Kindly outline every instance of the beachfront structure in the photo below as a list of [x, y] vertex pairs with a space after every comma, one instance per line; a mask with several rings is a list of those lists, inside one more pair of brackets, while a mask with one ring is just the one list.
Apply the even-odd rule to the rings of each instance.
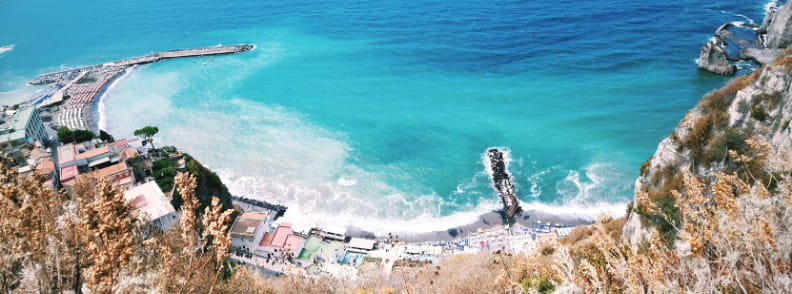
[[156, 182], [153, 181], [130, 188], [124, 192], [124, 197], [128, 204], [133, 209], [133, 213], [138, 212], [137, 216], [142, 220], [150, 221], [153, 226], [162, 230], [167, 231], [175, 225], [178, 215], [174, 208], [164, 194]]
[[427, 256], [438, 256], [442, 254], [443, 250], [442, 246], [432, 245], [406, 245], [404, 252], [408, 254], [414, 255]]
[[574, 227], [560, 227], [555, 229], [558, 236], [558, 238], [563, 238], [570, 234], [574, 229]]
[[509, 246], [508, 241], [510, 235], [510, 230], [508, 225], [504, 226], [498, 226], [484, 230], [480, 229], [475, 232], [470, 232], [468, 239], [471, 246], [478, 247], [483, 250], [497, 251], [498, 250], [508, 250]]
[[28, 165], [20, 168], [19, 173], [23, 175], [27, 174], [31, 174], [36, 171], [46, 176], [45, 183], [54, 188], [57, 184], [57, 174], [55, 171], [55, 164], [50, 153], [37, 142], [32, 145], [36, 146], [31, 150], [27, 161]]
[[320, 229], [320, 236], [323, 238], [327, 239], [331, 239], [343, 241], [345, 240], [346, 229], [345, 227], [335, 226], [326, 226]]
[[38, 142], [45, 145], [48, 142], [47, 135], [44, 125], [35, 107], [29, 106], [23, 106], [14, 113], [7, 111], [0, 113], [0, 147], [3, 153], [13, 158], [19, 166], [23, 166], [27, 165], [26, 159], [30, 154], [30, 150], [34, 142]]
[[302, 248], [306, 238], [292, 234], [290, 223], [282, 223], [272, 232], [265, 233], [258, 246], [255, 251], [255, 254], [262, 256], [268, 255], [279, 256], [288, 255], [294, 257], [298, 256]]
[[238, 217], [232, 226], [230, 233], [232, 240], [232, 248], [239, 253], [249, 256], [260, 242], [264, 235], [268, 230], [269, 225], [268, 214], [265, 212], [257, 212], [255, 213], [245, 213]]
[[537, 233], [536, 236], [536, 242], [537, 246], [544, 246], [551, 245], [556, 243], [558, 239], [558, 235], [554, 232], [549, 232], [551, 233]]
[[376, 240], [370, 239], [356, 238], [354, 237], [350, 239], [349, 243], [347, 243], [346, 247], [348, 251], [352, 251], [356, 252], [365, 253], [369, 252], [375, 249], [376, 244]]
[[58, 147], [58, 165], [60, 172], [60, 180], [63, 185], [70, 186], [74, 184], [78, 175], [84, 174], [89, 177], [96, 179], [109, 178], [114, 185], [122, 189], [128, 189], [134, 182], [134, 174], [132, 168], [125, 163], [127, 159], [138, 156], [137, 150], [129, 147], [128, 141], [124, 139], [94, 149], [91, 143], [68, 144]]
[[134, 182], [134, 173], [131, 167], [124, 162], [119, 162], [119, 163], [100, 169], [94, 171], [87, 174], [86, 176], [97, 180], [107, 178], [105, 179], [109, 179], [111, 184], [116, 187], [120, 188], [122, 190], [126, 190], [130, 188]]
[[364, 259], [368, 254], [370, 252], [375, 249], [376, 244], [376, 240], [352, 237], [349, 242], [345, 244], [343, 251], [339, 251], [339, 253], [337, 256], [337, 261], [342, 264], [349, 264], [354, 266], [358, 266], [362, 263]]
[[508, 237], [509, 253], [518, 253], [520, 252], [525, 253], [529, 253], [533, 251], [536, 247], [536, 243], [531, 233], [524, 233], [526, 234], [514, 235]]

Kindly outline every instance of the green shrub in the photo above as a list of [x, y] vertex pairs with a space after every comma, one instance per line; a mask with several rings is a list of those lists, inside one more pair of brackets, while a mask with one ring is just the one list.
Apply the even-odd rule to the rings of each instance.
[[763, 106], [758, 104], [753, 104], [750, 111], [751, 117], [757, 120], [761, 121], [765, 121], [769, 116], [769, 115]]
[[651, 157], [641, 164], [640, 169], [640, 174], [641, 176], [645, 176], [647, 174], [648, 170], [652, 157], [650, 156]]
[[665, 244], [671, 247], [677, 236], [677, 232], [674, 226], [679, 226], [681, 223], [681, 216], [679, 210], [675, 205], [676, 199], [673, 197], [662, 197], [654, 200], [654, 203], [665, 217], [657, 215], [650, 218], [650, 221], [655, 224], [661, 234], [662, 240]]
[[733, 150], [741, 154], [747, 151], [748, 147], [747, 143], [745, 142], [746, 136], [742, 133], [730, 128], [726, 128], [721, 136], [720, 136], [713, 142], [709, 152], [710, 162], [718, 162], [727, 157], [728, 150]]
[[525, 278], [521, 283], [521, 285], [524, 290], [535, 289], [541, 294], [553, 293], [555, 289], [555, 283], [560, 282], [556, 279], [539, 276], [531, 276]]

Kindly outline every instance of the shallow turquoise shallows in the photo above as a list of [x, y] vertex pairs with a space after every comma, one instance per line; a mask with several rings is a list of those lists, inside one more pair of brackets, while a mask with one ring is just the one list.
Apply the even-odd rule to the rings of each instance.
[[285, 1], [213, 0], [177, 1], [130, 0], [108, 1], [7, 0], [0, 2], [0, 46], [15, 45], [0, 53], [0, 102], [8, 104], [35, 96], [41, 89], [23, 84], [38, 74], [63, 68], [100, 63], [162, 50], [249, 42], [258, 46], [254, 51], [235, 55], [165, 61], [134, 68], [111, 87], [103, 98], [101, 126], [119, 137], [130, 137], [133, 129], [154, 124], [161, 130], [156, 145], [178, 145], [218, 172], [234, 194], [288, 205], [287, 219], [307, 223], [353, 224], [368, 230], [426, 231], [463, 223], [500, 206], [481, 159], [487, 147], [503, 147], [510, 151], [510, 166], [523, 206], [590, 217], [607, 210], [621, 215], [631, 198], [638, 168], [701, 95], [724, 84], [725, 78], [697, 71], [694, 62], [700, 47], [721, 23], [735, 21], [762, 23], [764, 1], [623, 1]]

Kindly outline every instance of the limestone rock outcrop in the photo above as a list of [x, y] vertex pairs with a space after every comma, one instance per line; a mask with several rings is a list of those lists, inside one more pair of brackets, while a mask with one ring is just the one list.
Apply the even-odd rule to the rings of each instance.
[[[763, 24], [758, 27], [754, 24], [736, 23], [727, 23], [718, 28], [712, 38], [702, 46], [701, 53], [697, 61], [698, 68], [717, 74], [729, 76], [734, 74], [737, 68], [730, 62], [744, 60], [754, 61], [761, 66], [770, 63], [786, 48], [792, 45], [792, 0], [780, 7], [773, 6], [768, 9]], [[744, 30], [740, 34], [736, 34], [733, 30]], [[748, 34], [744, 33], [747, 29]]]
[[728, 54], [723, 47], [723, 41], [718, 38], [713, 38], [710, 42], [705, 43], [701, 50], [700, 56], [697, 60], [697, 64], [699, 68], [714, 73], [728, 76], [733, 75], [736, 71], [736, 66], [730, 63], [728, 59]]
[[770, 48], [786, 48], [792, 45], [792, 2], [788, 2], [780, 8], [772, 12], [768, 13], [767, 19], [766, 34], [764, 39], [765, 47]]

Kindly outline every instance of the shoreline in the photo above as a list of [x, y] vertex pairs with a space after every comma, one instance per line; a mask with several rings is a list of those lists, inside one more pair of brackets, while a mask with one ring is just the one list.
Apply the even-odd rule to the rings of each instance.
[[[334, 219], [342, 222], [325, 221], [333, 216], [323, 212], [306, 213], [298, 211], [293, 207], [289, 207], [285, 217], [278, 218], [276, 222], [287, 223], [306, 228], [335, 227], [342, 227], [347, 229], [346, 236], [380, 240], [388, 237], [389, 234], [400, 236], [400, 241], [415, 243], [464, 239], [472, 232], [499, 227], [506, 225], [503, 211], [498, 209], [491, 209], [484, 212], [478, 211], [459, 212], [466, 220], [450, 224], [443, 217], [431, 218], [429, 223], [419, 220], [401, 220], [397, 222], [390, 222], [386, 219], [374, 219], [362, 218], [358, 223], [371, 224], [375, 221], [390, 224], [389, 228], [382, 227], [374, 229], [370, 226], [351, 224], [345, 221], [346, 217]], [[618, 212], [626, 211], [627, 203], [616, 203], [605, 205], [595, 206], [591, 208], [560, 206], [554, 207], [546, 204], [530, 203], [523, 203], [524, 210], [516, 214], [510, 228], [528, 227], [532, 222], [553, 223], [576, 226], [592, 224], [600, 214], [604, 214], [616, 218], [625, 215]], [[258, 211], [273, 211], [265, 206], [276, 205], [271, 202], [244, 197], [235, 196], [234, 204], [240, 204], [237, 198], [242, 198], [263, 203], [263, 205], [258, 205], [247, 203], [239, 205], [243, 212]], [[424, 229], [428, 226], [433, 228], [426, 230], [408, 230], [420, 226]]]
[[[401, 232], [378, 233], [370, 232], [354, 226], [347, 227], [347, 236], [352, 237], [382, 239], [387, 238], [388, 234], [391, 233], [398, 236], [400, 241], [410, 243], [445, 241], [449, 241], [461, 239], [466, 239], [469, 233], [474, 232], [480, 229], [485, 230], [507, 225], [503, 220], [503, 211], [492, 211], [480, 215], [476, 221], [465, 225], [451, 227], [444, 231], [416, 232]], [[577, 226], [584, 225], [590, 225], [594, 221], [577, 217], [570, 216], [558, 215], [538, 210], [528, 210], [516, 213], [514, 223], [509, 226], [510, 230], [517, 226], [529, 227], [531, 222], [554, 223]]]
[[118, 83], [133, 73], [133, 72], [138, 65], [134, 65], [127, 68], [121, 73], [112, 79], [113, 80], [108, 81], [103, 90], [98, 93], [95, 100], [95, 112], [92, 107], [91, 120], [95, 121], [98, 130], [106, 130], [107, 118], [105, 106], [105, 101], [107, 93], [116, 86], [118, 85]]
[[[453, 221], [442, 229], [436, 224], [432, 225], [432, 229], [424, 231], [413, 231], [398, 229], [390, 230], [386, 228], [382, 228], [375, 230], [368, 230], [352, 224], [339, 225], [348, 229], [348, 236], [357, 237], [382, 238], [391, 233], [401, 236], [401, 240], [409, 242], [446, 241], [461, 238], [466, 238], [468, 233], [481, 229], [487, 229], [505, 225], [503, 212], [499, 210], [485, 209], [477, 209], [478, 211], [465, 211], [448, 216], [434, 217], [427, 220], [432, 222], [445, 223], [450, 219], [456, 217], [462, 217], [466, 221]], [[618, 216], [617, 211], [623, 211], [626, 204], [620, 203], [609, 204], [605, 207], [594, 205], [590, 207], [571, 207], [567, 205], [553, 206], [540, 203], [521, 203], [518, 199], [518, 203], [523, 204], [526, 210], [515, 215], [514, 225], [528, 226], [532, 222], [537, 221], [578, 225], [585, 225], [590, 224], [597, 218], [596, 214], [587, 213], [588, 210], [596, 210], [597, 214], [602, 213]], [[121, 81], [133, 73], [137, 64], [123, 66], [119, 71], [110, 71], [113, 75], [103, 81], [100, 89], [95, 93], [91, 102], [79, 106], [88, 110], [88, 114], [82, 118], [87, 120], [86, 124], [94, 130], [101, 130], [105, 128], [108, 120], [105, 101], [107, 93]], [[296, 224], [307, 225], [316, 213], [304, 213], [298, 211], [294, 219], [300, 219], [299, 215], [309, 216], [305, 222], [294, 221]], [[92, 72], [81, 72], [76, 78], [69, 80], [74, 82]], [[329, 222], [315, 222], [310, 225], [328, 225]], [[92, 70], [99, 69], [110, 62], [100, 66], [86, 67]], [[483, 154], [482, 159], [487, 166], [488, 161]], [[62, 72], [71, 72], [84, 68], [78, 68]], [[385, 219], [376, 219], [375, 221], [389, 222]], [[508, 157], [510, 153], [506, 152], [504, 156]], [[497, 198], [496, 191], [492, 196]], [[401, 228], [409, 228], [406, 224]]]

